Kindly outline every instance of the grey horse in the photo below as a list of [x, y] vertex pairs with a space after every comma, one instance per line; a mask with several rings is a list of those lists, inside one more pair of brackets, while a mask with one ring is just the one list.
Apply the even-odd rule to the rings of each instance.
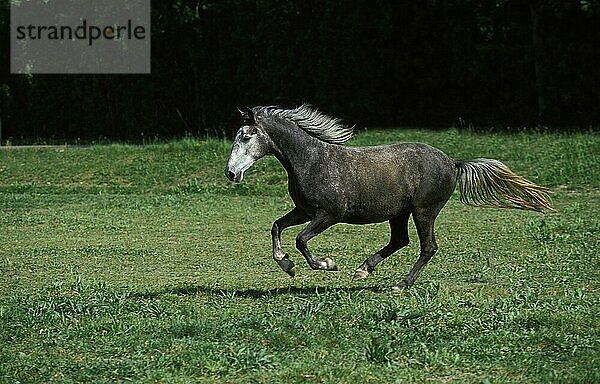
[[438, 249], [434, 233], [434, 221], [459, 184], [461, 202], [477, 206], [517, 208], [538, 211], [553, 210], [549, 202], [548, 189], [534, 184], [515, 174], [501, 162], [491, 159], [453, 160], [439, 150], [423, 143], [402, 143], [390, 145], [357, 148], [341, 145], [352, 137], [353, 129], [307, 105], [292, 109], [283, 109], [271, 106], [252, 108], [242, 112], [243, 123], [236, 134], [225, 170], [226, 177], [233, 182], [241, 182], [245, 172], [259, 159], [268, 154], [274, 155], [287, 171], [289, 193], [295, 205], [293, 209], [273, 223], [272, 230], [273, 257], [280, 267], [291, 276], [295, 276], [295, 264], [281, 248], [281, 232], [287, 227], [309, 223], [296, 237], [296, 246], [312, 269], [338, 270], [332, 258], [316, 258], [307, 247], [308, 241], [336, 223], [364, 224], [389, 221], [391, 232], [389, 243], [362, 263], [355, 271], [354, 279], [365, 279], [381, 261], [409, 243], [408, 222], [412, 213], [420, 243], [420, 256], [407, 276], [394, 288], [399, 290], [411, 287], [421, 271]]

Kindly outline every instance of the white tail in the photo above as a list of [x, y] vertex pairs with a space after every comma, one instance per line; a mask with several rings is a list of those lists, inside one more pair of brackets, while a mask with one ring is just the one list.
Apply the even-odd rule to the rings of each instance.
[[486, 207], [514, 208], [542, 212], [545, 210], [556, 211], [551, 205], [548, 188], [537, 185], [514, 173], [505, 165], [499, 161], [491, 159], [457, 160], [456, 165], [458, 172], [458, 180], [461, 202], [470, 205]]

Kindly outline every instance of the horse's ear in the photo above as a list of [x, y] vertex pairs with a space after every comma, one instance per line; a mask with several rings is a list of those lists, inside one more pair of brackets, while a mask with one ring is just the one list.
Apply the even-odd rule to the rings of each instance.
[[256, 123], [256, 122], [253, 110], [251, 108], [247, 108], [248, 118], [249, 116], [249, 122], [251, 122], [252, 123], [248, 125], [255, 125]]
[[241, 115], [243, 125], [255, 125], [256, 123], [253, 111], [249, 108], [247, 108], [247, 109], [243, 111], [238, 109]]

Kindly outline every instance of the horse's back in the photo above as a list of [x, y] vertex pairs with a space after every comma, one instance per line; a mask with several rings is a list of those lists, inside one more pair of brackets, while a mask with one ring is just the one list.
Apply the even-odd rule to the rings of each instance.
[[426, 187], [437, 179], [446, 183], [448, 176], [455, 175], [454, 161], [448, 157], [445, 153], [438, 149], [423, 143], [398, 143], [398, 144], [353, 148], [349, 150], [349, 157], [352, 158], [351, 163], [356, 170], [379, 175], [389, 173], [395, 176], [398, 181], [418, 187]]

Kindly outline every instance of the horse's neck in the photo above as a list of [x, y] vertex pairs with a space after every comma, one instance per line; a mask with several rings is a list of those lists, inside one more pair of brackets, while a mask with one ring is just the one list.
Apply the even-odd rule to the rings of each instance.
[[286, 131], [278, 129], [268, 133], [273, 143], [273, 153], [282, 164], [290, 176], [297, 177], [314, 162], [322, 161], [323, 157], [323, 152], [326, 151], [326, 144], [304, 132], [298, 131]]

